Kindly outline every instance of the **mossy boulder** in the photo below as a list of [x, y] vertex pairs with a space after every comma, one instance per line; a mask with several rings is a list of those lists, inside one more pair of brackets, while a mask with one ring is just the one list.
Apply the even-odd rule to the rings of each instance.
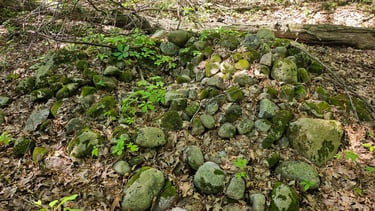
[[35, 77], [27, 77], [29, 78], [22, 79], [18, 84], [16, 88], [16, 91], [19, 93], [23, 94], [30, 93], [30, 91], [34, 90], [35, 88], [35, 79], [36, 81]]
[[16, 139], [15, 143], [13, 147], [13, 154], [17, 157], [21, 157], [25, 155], [29, 150], [32, 150], [35, 144], [35, 142], [31, 139], [25, 137], [21, 137], [17, 139]]
[[288, 101], [292, 101], [294, 97], [295, 92], [294, 87], [292, 84], [285, 84], [281, 86], [280, 93], [280, 97]]
[[210, 129], [214, 128], [215, 126], [215, 120], [213, 116], [208, 114], [202, 114], [199, 119], [200, 119], [201, 122], [205, 128]]
[[82, 119], [78, 118], [73, 118], [69, 120], [65, 126], [65, 129], [67, 134], [71, 134], [79, 131], [83, 128], [84, 128], [85, 123]]
[[297, 192], [292, 188], [285, 184], [280, 182], [276, 182], [273, 188], [271, 195], [271, 204], [269, 208], [269, 211], [298, 211], [300, 207], [299, 202], [299, 198]]
[[115, 111], [115, 107], [116, 105], [115, 100], [113, 96], [105, 96], [96, 103], [91, 106], [86, 112], [86, 114], [88, 117], [101, 119], [105, 117], [105, 113]]
[[301, 161], [285, 161], [278, 165], [275, 171], [276, 173], [280, 174], [283, 179], [296, 180], [300, 183], [301, 182], [307, 182], [310, 184], [309, 189], [313, 190], [319, 188], [320, 184], [320, 180], [319, 175], [316, 169], [311, 165], [305, 162]]
[[337, 121], [333, 120], [314, 119], [308, 118], [301, 118], [296, 121], [290, 123], [288, 134], [289, 139], [292, 147], [298, 152], [318, 165], [321, 166], [336, 155], [339, 147], [341, 143], [341, 139], [343, 134], [343, 129], [341, 123]]
[[271, 52], [264, 54], [261, 58], [259, 63], [266, 66], [271, 67], [273, 59], [273, 56]]
[[177, 54], [179, 50], [179, 47], [173, 43], [171, 42], [162, 42], [160, 45], [160, 49], [162, 53], [169, 56], [173, 56]]
[[235, 68], [239, 70], [246, 70], [250, 68], [250, 64], [247, 60], [243, 59], [241, 59], [235, 63]]
[[298, 82], [298, 73], [296, 64], [292, 61], [287, 59], [279, 59], [274, 62], [271, 73], [272, 78], [281, 82], [284, 82], [294, 84]]
[[205, 85], [211, 86], [219, 89], [222, 90], [226, 87], [225, 86], [223, 78], [218, 76], [214, 76], [214, 77], [209, 78], [205, 81]]
[[177, 200], [178, 196], [177, 188], [171, 181], [167, 180], [161, 192], [155, 207], [154, 210], [157, 211], [161, 211], [168, 210], [173, 206], [175, 201]]
[[242, 113], [242, 107], [237, 104], [233, 104], [228, 107], [228, 108], [225, 112], [223, 120], [225, 122], [234, 122], [241, 117]]
[[3, 107], [7, 106], [10, 102], [11, 101], [9, 97], [4, 96], [0, 96], [0, 108]]
[[308, 82], [310, 79], [310, 77], [308, 71], [304, 68], [299, 68], [298, 67], [297, 72], [298, 81], [302, 83]]
[[164, 132], [160, 128], [154, 127], [145, 127], [138, 130], [137, 135], [135, 142], [138, 145], [142, 147], [146, 147], [150, 148], [157, 147], [165, 145], [167, 141]]
[[33, 111], [27, 120], [25, 125], [24, 129], [26, 132], [30, 132], [36, 130], [48, 117], [50, 113], [50, 110], [48, 109], [40, 109], [42, 110]]
[[216, 62], [212, 62], [210, 61], [205, 64], [205, 75], [206, 77], [210, 77], [215, 74], [219, 72], [220, 70], [220, 64]]
[[185, 98], [176, 98], [172, 100], [169, 107], [170, 110], [179, 111], [181, 111], [185, 109], [187, 105], [187, 99]]
[[224, 189], [225, 180], [226, 174], [216, 163], [208, 161], [204, 163], [204, 164], [200, 166], [194, 176], [193, 182], [196, 187], [202, 192], [208, 194], [216, 194], [222, 192]]
[[256, 38], [259, 40], [264, 41], [264, 42], [271, 41], [275, 40], [275, 35], [273, 31], [269, 29], [265, 28], [261, 28], [256, 34]]
[[324, 68], [320, 63], [316, 61], [312, 61], [310, 65], [307, 67], [307, 71], [311, 73], [314, 73], [319, 75], [323, 73]]
[[30, 93], [30, 99], [33, 101], [45, 101], [53, 97], [54, 93], [50, 88], [40, 88], [35, 90]]
[[79, 87], [79, 83], [70, 83], [65, 85], [60, 89], [58, 90], [56, 94], [56, 98], [59, 99], [66, 98], [71, 96], [74, 95]]
[[230, 88], [226, 91], [226, 99], [230, 102], [240, 102], [244, 97], [244, 95], [242, 91], [239, 87], [234, 86]]
[[189, 146], [186, 151], [186, 161], [191, 168], [195, 170], [196, 170], [204, 163], [204, 159], [203, 154], [201, 150], [198, 146], [192, 145], [193, 146]]
[[43, 161], [44, 156], [48, 153], [48, 149], [44, 147], [35, 147], [32, 153], [32, 159], [34, 163], [39, 163], [42, 159]]
[[305, 99], [307, 97], [308, 93], [308, 92], [305, 86], [301, 85], [297, 85], [294, 90], [294, 94], [295, 98], [297, 101], [301, 101]]
[[122, 175], [122, 176], [130, 172], [131, 172], [131, 167], [128, 162], [124, 161], [125, 160], [121, 160], [117, 162], [116, 162], [113, 167], [114, 171], [120, 175]]
[[245, 193], [246, 185], [244, 180], [240, 177], [232, 177], [225, 193], [228, 197], [235, 200], [239, 200], [243, 198]]
[[187, 31], [181, 30], [175, 30], [177, 31], [173, 31], [169, 32], [168, 36], [168, 41], [175, 44], [176, 45], [180, 47], [184, 47], [184, 46], [190, 38], [191, 37], [191, 33]]
[[304, 110], [308, 111], [316, 117], [323, 118], [325, 113], [329, 112], [331, 111], [331, 107], [327, 102], [323, 101], [306, 101], [302, 104], [301, 109]]
[[228, 122], [227, 122], [220, 126], [220, 127], [218, 131], [218, 135], [222, 138], [230, 138], [234, 137], [234, 136], [236, 133], [236, 129], [234, 125]]
[[236, 47], [238, 47], [240, 43], [238, 39], [235, 35], [231, 35], [227, 34], [228, 35], [225, 35], [220, 38], [219, 45], [223, 46], [223, 47], [228, 49], [232, 51], [236, 49], [238, 48]]
[[241, 87], [253, 85], [259, 83], [258, 79], [251, 77], [247, 75], [241, 74], [234, 76], [234, 82], [235, 82]]
[[182, 122], [183, 124], [181, 117], [177, 111], [175, 111], [171, 110], [173, 111], [169, 111], [164, 114], [163, 115], [161, 121], [161, 127], [172, 130], [178, 130], [182, 128]]
[[274, 102], [270, 100], [265, 98], [266, 99], [262, 99], [259, 104], [259, 110], [258, 117], [261, 118], [270, 118], [274, 116], [279, 109], [279, 108]]
[[109, 76], [118, 77], [120, 76], [122, 72], [118, 67], [111, 65], [110, 65], [106, 67], [103, 73], [104, 76]]
[[124, 189], [124, 195], [121, 204], [121, 211], [136, 210], [148, 210], [151, 206], [154, 199], [158, 198], [161, 191], [165, 184], [165, 180], [163, 172], [159, 170], [152, 168], [147, 168], [146, 170], [140, 171], [129, 180]]
[[83, 97], [84, 97], [88, 95], [94, 94], [96, 92], [96, 88], [91, 86], [85, 86], [83, 87], [82, 87], [80, 96], [81, 95]]
[[190, 102], [187, 106], [186, 105], [185, 112], [190, 118], [194, 116], [193, 115], [197, 113], [200, 107], [200, 106], [199, 102], [195, 101]]
[[69, 142], [67, 147], [67, 151], [70, 157], [74, 160], [80, 159], [90, 155], [94, 147], [99, 145], [103, 143], [104, 138], [97, 133], [88, 128], [84, 128]]
[[113, 89], [117, 88], [118, 82], [119, 81], [112, 77], [108, 77], [100, 75], [94, 75], [92, 78], [93, 82], [95, 86], [96, 87], [100, 89], [111, 90], [115, 90]]
[[191, 128], [191, 134], [194, 135], [200, 135], [205, 132], [205, 128], [201, 122], [199, 118], [197, 118], [197, 117], [193, 119], [191, 125], [192, 125]]
[[56, 118], [58, 115], [59, 108], [62, 106], [63, 102], [62, 100], [59, 100], [55, 102], [51, 107], [50, 111], [53, 117]]
[[241, 121], [240, 121], [236, 127], [237, 130], [240, 135], [243, 135], [249, 133], [253, 129], [254, 125], [254, 121], [253, 121], [249, 119], [245, 119]]

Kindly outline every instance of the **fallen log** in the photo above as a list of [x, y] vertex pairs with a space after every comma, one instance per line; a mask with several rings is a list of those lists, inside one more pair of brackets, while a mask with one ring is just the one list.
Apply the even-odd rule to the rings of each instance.
[[[294, 39], [295, 41], [311, 44], [341, 45], [349, 46], [354, 47], [360, 49], [371, 49], [375, 50], [375, 28], [364, 28], [347, 26], [339, 25], [323, 24], [315, 25], [307, 24], [305, 25], [287, 25], [283, 26], [279, 25], [275, 25], [272, 29], [277, 37], [282, 38]], [[234, 29], [245, 31], [255, 32], [263, 26], [250, 26], [232, 25], [227, 28]]]

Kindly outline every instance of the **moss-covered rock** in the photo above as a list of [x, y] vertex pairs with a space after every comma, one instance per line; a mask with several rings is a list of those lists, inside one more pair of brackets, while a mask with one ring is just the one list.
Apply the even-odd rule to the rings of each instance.
[[299, 198], [297, 192], [292, 188], [285, 184], [280, 182], [276, 182], [273, 188], [271, 195], [271, 204], [269, 208], [269, 211], [298, 211], [300, 207], [299, 202]]
[[228, 49], [232, 51], [236, 49], [237, 49], [237, 48], [240, 43], [238, 39], [235, 35], [225, 34], [227, 35], [225, 35], [220, 38], [219, 45], [223, 46], [223, 47]]
[[193, 117], [194, 114], [196, 114], [200, 107], [199, 102], [193, 101], [189, 103], [185, 109], [185, 113], [190, 117]]
[[200, 116], [200, 120], [204, 127], [208, 129], [210, 129], [214, 128], [215, 124], [215, 120], [213, 116], [208, 114], [204, 114]]
[[271, 73], [272, 78], [281, 82], [291, 83], [294, 84], [298, 82], [298, 75], [297, 68], [296, 64], [292, 61], [287, 59], [279, 59], [274, 62]]
[[32, 159], [35, 163], [39, 163], [42, 159], [43, 161], [44, 156], [48, 153], [48, 149], [44, 147], [35, 147], [32, 153]]
[[53, 117], [56, 118], [58, 115], [58, 111], [61, 106], [63, 102], [62, 100], [58, 100], [60, 101], [56, 101], [51, 107], [50, 111]]
[[218, 131], [218, 135], [222, 138], [230, 138], [234, 137], [236, 133], [236, 129], [234, 125], [231, 123], [227, 122], [220, 126], [220, 127]]
[[26, 132], [30, 132], [36, 130], [48, 117], [50, 113], [50, 109], [43, 109], [39, 110], [33, 111], [27, 120], [25, 125], [24, 129]]
[[205, 132], [205, 128], [201, 122], [200, 119], [196, 117], [197, 118], [193, 118], [192, 122], [191, 125], [192, 123], [191, 130], [191, 134], [194, 135], [200, 135]]
[[288, 101], [292, 101], [294, 97], [295, 92], [294, 94], [295, 89], [294, 91], [294, 86], [290, 84], [285, 84], [281, 86], [280, 93], [280, 97], [287, 100]]
[[102, 137], [97, 133], [88, 128], [84, 128], [69, 142], [67, 147], [67, 151], [70, 157], [74, 160], [80, 159], [90, 155], [94, 147], [99, 145], [103, 143], [103, 137]]
[[100, 89], [112, 90], [116, 88], [117, 88], [118, 82], [119, 81], [114, 78], [100, 75], [94, 75], [92, 78], [93, 82], [95, 86], [96, 87]]
[[150, 148], [162, 146], [167, 143], [164, 132], [160, 128], [152, 127], [146, 127], [139, 129], [137, 132], [137, 136], [135, 142], [138, 145], [142, 147], [146, 147]]
[[242, 110], [241, 106], [240, 106], [236, 104], [232, 104], [232, 105], [228, 107], [228, 108], [225, 112], [223, 121], [226, 122], [234, 122], [239, 119], [242, 115]]
[[167, 111], [163, 116], [161, 120], [161, 126], [164, 128], [172, 130], [178, 130], [182, 128], [182, 120], [178, 112], [176, 111]]
[[324, 68], [319, 62], [313, 61], [312, 61], [310, 65], [307, 67], [307, 71], [311, 73], [319, 74], [319, 75], [323, 73]]
[[21, 157], [25, 155], [29, 150], [32, 150], [35, 144], [36, 143], [32, 140], [28, 138], [24, 137], [21, 137], [16, 140], [14, 145], [13, 148], [13, 154], [17, 157]]
[[327, 102], [323, 101], [307, 101], [303, 103], [301, 109], [304, 110], [308, 111], [316, 117], [323, 118], [324, 114], [331, 111], [331, 107]]
[[83, 97], [84, 97], [88, 95], [94, 94], [96, 92], [96, 88], [91, 86], [85, 86], [83, 87], [82, 87], [80, 96], [81, 95]]
[[242, 91], [239, 87], [234, 86], [230, 88], [226, 91], [226, 99], [230, 102], [240, 102], [244, 97], [244, 95]]
[[280, 154], [278, 153], [273, 153], [267, 160], [268, 165], [270, 169], [273, 169], [279, 162], [280, 158]]
[[65, 85], [60, 89], [58, 90], [56, 94], [56, 98], [59, 99], [66, 98], [71, 96], [74, 95], [79, 87], [79, 84], [77, 83], [70, 83]]
[[27, 77], [29, 78], [25, 78], [20, 81], [17, 86], [16, 89], [17, 92], [23, 94], [29, 93], [33, 90], [35, 89], [35, 77]]
[[9, 97], [4, 96], [0, 96], [0, 108], [3, 107], [7, 106], [10, 102], [11, 101]]
[[45, 101], [53, 97], [54, 93], [50, 88], [41, 88], [36, 90], [35, 90], [30, 93], [30, 99], [33, 101]]
[[209, 61], [211, 62], [207, 62], [205, 66], [205, 73], [206, 77], [210, 77], [215, 74], [219, 72], [220, 71], [220, 67], [219, 63], [213, 62]]
[[294, 90], [295, 99], [298, 101], [302, 101], [307, 97], [308, 93], [305, 87], [306, 86], [301, 85], [297, 85]]
[[318, 165], [322, 165], [326, 162], [331, 159], [337, 154], [339, 146], [340, 146], [343, 133], [343, 129], [341, 123], [333, 120], [314, 119], [308, 118], [301, 118], [296, 121], [292, 122], [289, 127], [288, 137], [293, 148], [298, 152]]
[[169, 32], [168, 36], [168, 41], [171, 42], [180, 47], [184, 47], [184, 46], [191, 36], [191, 33], [187, 31], [181, 30], [175, 30], [177, 31], [173, 31]]
[[216, 163], [210, 162], [206, 162], [201, 166], [200, 166], [196, 173], [195, 173], [193, 181], [194, 185], [201, 191], [204, 193], [209, 194], [216, 194], [223, 191], [224, 190], [224, 186], [226, 174], [225, 173]]
[[[214, 77], [209, 78], [203, 83], [206, 85], [214, 87], [219, 89], [222, 90], [226, 87], [225, 86], [223, 78], [218, 76], [214, 76]], [[212, 97], [213, 97], [212, 93], [211, 96]]]
[[283, 136], [285, 131], [286, 131], [287, 127], [293, 116], [291, 112], [288, 110], [280, 110], [276, 112], [276, 113], [272, 118], [272, 126], [270, 130], [267, 135], [266, 142], [262, 143], [262, 146], [265, 148], [269, 148], [273, 142], [278, 140]]
[[265, 28], [261, 28], [256, 34], [256, 38], [259, 40], [263, 41], [264, 42], [271, 41], [275, 40], [275, 35], [273, 31], [269, 29]]
[[171, 42], [162, 42], [160, 45], [160, 49], [162, 53], [169, 56], [173, 56], [175, 55], [179, 52], [179, 48], [178, 46]]
[[254, 78], [244, 74], [239, 74], [234, 77], [234, 82], [235, 82], [241, 87], [253, 85], [259, 83], [258, 79]]
[[91, 106], [86, 112], [86, 115], [89, 117], [94, 118], [98, 118], [100, 119], [105, 117], [105, 113], [110, 112], [115, 110], [115, 100], [113, 96], [104, 96], [103, 98], [96, 103]]
[[304, 83], [309, 81], [310, 79], [310, 77], [308, 71], [304, 68], [299, 68], [298, 67], [297, 72], [298, 81]]
[[250, 64], [247, 60], [243, 59], [240, 59], [239, 61], [235, 63], [235, 68], [239, 70], [248, 69], [250, 68]]
[[193, 146], [189, 146], [186, 151], [186, 161], [191, 168], [195, 170], [196, 170], [204, 163], [204, 159], [203, 154], [201, 150], [198, 146], [192, 145]]

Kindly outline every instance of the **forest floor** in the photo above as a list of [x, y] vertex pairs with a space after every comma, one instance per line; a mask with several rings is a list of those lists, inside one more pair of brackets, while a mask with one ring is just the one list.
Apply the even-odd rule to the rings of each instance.
[[[48, 132], [32, 134], [38, 144], [48, 143], [49, 152], [43, 166], [35, 164], [29, 155], [16, 159], [12, 153], [12, 148], [0, 144], [0, 161], [1, 165], [0, 180], [0, 210], [37, 210], [34, 201], [40, 200], [44, 203], [76, 193], [80, 193], [79, 198], [68, 205], [86, 210], [118, 210], [122, 195], [122, 188], [129, 178], [117, 175], [111, 168], [118, 159], [110, 155], [101, 156], [97, 159], [87, 159], [77, 167], [68, 157], [65, 149], [67, 141], [71, 138], [63, 133], [67, 118], [57, 118]], [[375, 28], [375, 17], [370, 5], [353, 3], [341, 6], [318, 3], [285, 6], [249, 5], [244, 1], [216, 1], [207, 7], [198, 6], [195, 14], [190, 13], [180, 17], [173, 10], [162, 12], [148, 12], [147, 16], [152, 17], [152, 22], [158, 23], [168, 30], [177, 28], [200, 30], [235, 24], [272, 26], [277, 23], [304, 24], [321, 24], [326, 23]], [[360, 122], [354, 118], [344, 119], [344, 141], [339, 154], [344, 155], [344, 151], [349, 150], [360, 156], [354, 161], [343, 157], [330, 161], [318, 170], [323, 184], [316, 192], [300, 192], [303, 210], [375, 210], [375, 173], [364, 170], [364, 166], [375, 166], [374, 152], [363, 146], [366, 142], [375, 147], [375, 123]], [[13, 33], [13, 37], [8, 36], [9, 27], [0, 25], [0, 96], [9, 96], [13, 101], [6, 107], [1, 109], [6, 113], [5, 122], [0, 125], [0, 132], [7, 131], [14, 139], [25, 134], [21, 132], [30, 113], [43, 105], [32, 103], [27, 95], [20, 96], [15, 90], [18, 80], [6, 81], [10, 74], [19, 75], [20, 80], [34, 73], [29, 69], [39, 57], [54, 48], [45, 40], [25, 36], [21, 33]], [[348, 94], [348, 92], [364, 99], [370, 107], [375, 108], [375, 50], [365, 50], [342, 46], [306, 45], [307, 49], [324, 63], [330, 66], [334, 74], [349, 91], [343, 90], [335, 77], [328, 73], [323, 74], [313, 82], [313, 86], [321, 86], [333, 92]], [[183, 207], [193, 204], [198, 204], [195, 210], [220, 210], [224, 196], [208, 196], [197, 193], [191, 182], [191, 175], [185, 171], [175, 173], [176, 163], [181, 161], [183, 148], [197, 140], [185, 131], [167, 134], [175, 145], [158, 154], [158, 160], [152, 160], [147, 163], [161, 169], [177, 184], [180, 200], [176, 202], [176, 207]], [[258, 149], [252, 149], [255, 145], [244, 145], [239, 139], [236, 145], [226, 147], [229, 155], [233, 158], [248, 151], [256, 152], [256, 157], [271, 151], [264, 151], [257, 155]], [[103, 123], [91, 124], [105, 136], [110, 137], [110, 125]], [[271, 184], [254, 184], [254, 188], [268, 196]], [[62, 115], [69, 116], [71, 111], [65, 110]], [[249, 208], [243, 200], [237, 203]], [[215, 136], [205, 138], [212, 140]], [[217, 146], [219, 152], [221, 146]]]

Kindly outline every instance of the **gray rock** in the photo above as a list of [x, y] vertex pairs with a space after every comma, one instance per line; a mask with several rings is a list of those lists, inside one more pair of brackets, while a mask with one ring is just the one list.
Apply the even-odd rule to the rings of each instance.
[[201, 150], [198, 146], [192, 145], [194, 146], [189, 146], [186, 151], [186, 159], [188, 164], [192, 169], [196, 170], [204, 163], [204, 159], [203, 154]]
[[244, 196], [246, 185], [245, 186], [245, 181], [241, 178], [237, 177], [233, 177], [230, 182], [226, 191], [226, 195], [230, 198], [232, 199], [239, 200], [243, 198]]
[[242, 113], [242, 107], [236, 104], [231, 104], [225, 112], [223, 121], [226, 122], [234, 122], [241, 117]]
[[256, 38], [259, 40], [267, 41], [271, 41], [275, 39], [275, 35], [273, 31], [269, 29], [265, 28], [260, 28], [262, 29], [259, 29], [256, 35]]
[[119, 81], [112, 77], [108, 77], [100, 75], [94, 75], [92, 80], [95, 86], [95, 87], [108, 90], [112, 90], [116, 88], [117, 88], [118, 82]]
[[28, 119], [27, 120], [24, 129], [26, 132], [30, 132], [36, 130], [38, 126], [44, 122], [48, 117], [50, 112], [49, 109], [43, 109], [36, 111], [32, 112]]
[[160, 49], [162, 53], [169, 56], [173, 56], [177, 54], [179, 50], [179, 47], [173, 43], [171, 42], [164, 42], [160, 44]]
[[236, 132], [236, 128], [232, 125], [234, 124], [229, 123], [225, 123], [219, 128], [218, 135], [222, 138], [230, 138], [234, 137], [234, 136]]
[[25, 155], [28, 151], [34, 147], [35, 143], [34, 141], [28, 138], [23, 137], [19, 137], [15, 142], [14, 146], [13, 147], [13, 154], [17, 157], [21, 157]]
[[56, 96], [57, 99], [60, 99], [69, 97], [75, 94], [75, 93], [79, 87], [79, 83], [71, 83], [64, 85], [62, 88], [57, 91]]
[[129, 172], [131, 171], [131, 167], [130, 166], [126, 161], [121, 160], [117, 162], [116, 162], [113, 167], [114, 171], [120, 175], [124, 175]]
[[281, 82], [291, 83], [294, 84], [298, 82], [298, 75], [297, 66], [293, 61], [286, 59], [279, 59], [274, 62], [271, 73], [272, 78]]
[[141, 146], [142, 147], [151, 147], [149, 148], [155, 147], [162, 146], [167, 142], [164, 132], [160, 128], [152, 127], [146, 127], [138, 130], [137, 136], [135, 141], [137, 145]]
[[236, 75], [234, 78], [234, 82], [236, 82], [239, 86], [243, 87], [245, 86], [249, 86], [259, 83], [258, 79], [248, 76], [249, 75], [239, 74], [241, 75]]
[[82, 119], [78, 118], [72, 118], [72, 119], [68, 121], [69, 122], [65, 125], [66, 133], [69, 134], [70, 134], [77, 131], [82, 129], [84, 126], [84, 121]]
[[318, 173], [315, 168], [307, 163], [300, 161], [284, 161], [286, 162], [282, 162], [276, 169], [275, 172], [281, 175], [282, 178], [292, 180], [296, 180], [299, 182], [304, 182], [302, 181], [309, 182], [310, 186], [309, 185], [309, 189], [315, 189], [319, 188], [320, 184], [320, 179]]
[[272, 53], [271, 52], [264, 54], [261, 58], [261, 59], [259, 63], [267, 66], [271, 66], [272, 64]]
[[299, 200], [296, 191], [287, 185], [277, 181], [273, 188], [271, 195], [271, 204], [269, 208], [269, 211], [280, 211], [284, 210], [297, 211], [299, 210]]
[[214, 76], [214, 77], [209, 78], [205, 81], [204, 81], [206, 85], [215, 87], [222, 90], [223, 88], [224, 90], [225, 86], [223, 78], [218, 76]]
[[215, 194], [223, 191], [224, 187], [225, 179], [226, 175], [224, 171], [215, 163], [208, 161], [209, 162], [205, 162], [202, 166], [201, 165], [194, 176], [193, 182], [196, 187], [202, 192], [208, 194]]
[[265, 207], [266, 199], [264, 195], [259, 193], [255, 193], [250, 195], [250, 199], [252, 206], [252, 210], [255, 211], [264, 211], [265, 209]]
[[265, 119], [258, 119], [254, 122], [256, 123], [254, 124], [257, 129], [263, 132], [266, 132], [271, 128], [272, 124], [271, 122]]
[[163, 187], [165, 182], [164, 176], [162, 172], [153, 168], [149, 168], [151, 169], [140, 170], [140, 172], [132, 177], [129, 181], [131, 181], [125, 187], [124, 194], [121, 205], [121, 210], [124, 211], [133, 210], [135, 211], [148, 210], [152, 204], [154, 198], [156, 198]]
[[121, 71], [118, 67], [111, 65], [110, 65], [106, 67], [103, 73], [104, 76], [119, 76], [121, 75]]
[[270, 118], [274, 116], [279, 109], [277, 105], [273, 102], [270, 100], [265, 98], [261, 100], [259, 106], [259, 110], [258, 117], [261, 118]]
[[318, 165], [322, 165], [326, 162], [334, 157], [337, 153], [339, 147], [341, 143], [341, 138], [343, 134], [343, 129], [341, 123], [334, 120], [313, 119], [309, 118], [301, 118], [296, 121], [289, 124], [289, 135], [288, 137], [291, 143], [291, 146], [307, 158], [313, 161]]
[[170, 105], [170, 104], [174, 99], [181, 98], [185, 98], [187, 97], [187, 93], [186, 93], [182, 90], [177, 90], [179, 91], [173, 90], [166, 92], [165, 96], [164, 99], [165, 97], [164, 104], [166, 105]]
[[168, 37], [168, 41], [169, 41], [175, 44], [180, 47], [183, 47], [189, 39], [191, 37], [191, 33], [187, 32], [189, 31], [179, 30], [175, 30], [177, 31], [173, 31], [169, 32]]
[[93, 131], [87, 128], [81, 130], [78, 135], [77, 135], [69, 142], [67, 147], [67, 151], [70, 156], [71, 160], [77, 160], [81, 158], [83, 158], [89, 155], [91, 155], [92, 149], [93, 151], [94, 146], [97, 146], [103, 142], [103, 137], [100, 136], [100, 135]]
[[192, 135], [200, 135], [205, 132], [205, 128], [199, 119], [200, 118], [194, 118], [192, 121], [192, 129], [191, 131]]
[[5, 96], [0, 96], [0, 107], [4, 107], [5, 106], [10, 102], [10, 98]]
[[206, 114], [204, 114], [200, 116], [200, 120], [204, 127], [208, 129], [210, 129], [214, 128], [215, 124], [215, 120], [213, 116]]
[[238, 125], [236, 126], [237, 130], [240, 135], [246, 134], [250, 132], [251, 132], [251, 131], [254, 126], [254, 121], [253, 121], [249, 119], [245, 119], [241, 121], [240, 121]]

